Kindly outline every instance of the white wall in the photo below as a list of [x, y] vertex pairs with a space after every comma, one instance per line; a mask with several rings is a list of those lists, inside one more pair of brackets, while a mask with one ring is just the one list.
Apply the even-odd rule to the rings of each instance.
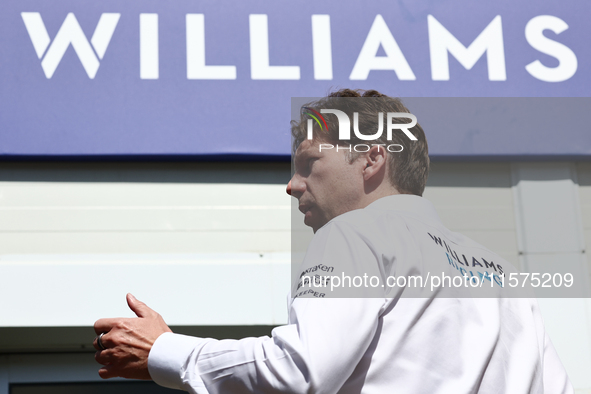
[[286, 322], [285, 298], [289, 287], [290, 201], [283, 184], [273, 183], [278, 175], [289, 178], [288, 167], [242, 163], [237, 168], [224, 163], [195, 165], [182, 163], [163, 165], [164, 169], [146, 168], [136, 164], [107, 164], [102, 166], [87, 164], [81, 168], [23, 168], [18, 166], [4, 170], [0, 195], [0, 327], [69, 326], [90, 326], [100, 317], [129, 315], [125, 302], [125, 293], [131, 292], [159, 311], [171, 325], [205, 325], [282, 324]]

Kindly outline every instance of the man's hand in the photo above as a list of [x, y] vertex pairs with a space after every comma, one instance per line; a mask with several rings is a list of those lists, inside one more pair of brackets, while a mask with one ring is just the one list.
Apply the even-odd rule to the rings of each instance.
[[127, 294], [127, 302], [130, 308], [139, 317], [135, 318], [119, 318], [101, 319], [95, 322], [94, 328], [97, 335], [104, 334], [100, 340], [105, 350], [101, 350], [96, 337], [92, 345], [98, 350], [95, 354], [96, 361], [104, 366], [98, 372], [100, 377], [104, 379], [119, 377], [149, 380], [151, 379], [148, 369], [148, 356], [153, 344], [160, 335], [165, 332], [172, 332], [159, 314], [137, 299], [132, 294]]

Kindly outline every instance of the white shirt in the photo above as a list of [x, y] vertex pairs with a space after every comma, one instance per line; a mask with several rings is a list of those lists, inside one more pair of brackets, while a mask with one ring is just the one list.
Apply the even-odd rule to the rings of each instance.
[[409, 195], [384, 197], [361, 210], [352, 211], [333, 219], [316, 233], [308, 249], [301, 271], [303, 275], [358, 276], [375, 277], [381, 283], [374, 287], [365, 284], [357, 288], [295, 287], [289, 307], [289, 324], [275, 328], [271, 337], [249, 338], [238, 340], [215, 340], [165, 333], [158, 338], [149, 355], [149, 371], [155, 382], [163, 386], [201, 394], [234, 393], [340, 393], [344, 394], [427, 393], [573, 393], [573, 388], [547, 334], [535, 298], [479, 298], [472, 288], [436, 286], [432, 292], [430, 286], [382, 286], [388, 277], [402, 277], [436, 275], [484, 277], [482, 285], [501, 291], [498, 283], [501, 272], [514, 272], [515, 268], [497, 255], [471, 240], [444, 227], [431, 204], [423, 198]]

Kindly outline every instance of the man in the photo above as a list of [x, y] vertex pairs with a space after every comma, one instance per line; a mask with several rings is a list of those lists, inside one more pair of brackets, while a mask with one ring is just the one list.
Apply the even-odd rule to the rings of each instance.
[[[297, 199], [305, 221], [315, 232], [293, 288], [289, 309], [289, 324], [274, 329], [271, 337], [219, 341], [173, 334], [158, 314], [129, 294], [127, 300], [138, 319], [100, 319], [95, 325], [96, 360], [105, 366], [98, 371], [103, 379], [118, 376], [154, 380], [161, 385], [197, 393], [468, 393], [571, 393], [573, 388], [545, 332], [535, 300], [520, 298], [482, 298], [482, 294], [502, 294], [501, 274], [515, 270], [497, 255], [463, 236], [450, 231], [441, 224], [431, 204], [421, 197], [426, 182], [429, 162], [425, 136], [419, 125], [405, 129], [409, 111], [397, 100], [373, 91], [359, 92], [345, 89], [304, 107], [300, 121], [293, 122], [295, 172], [286, 191]], [[343, 113], [352, 121], [346, 129], [340, 130]], [[452, 279], [468, 279], [459, 287], [452, 286]], [[475, 290], [468, 282], [474, 280], [486, 285]], [[438, 274], [439, 284], [425, 278]]]

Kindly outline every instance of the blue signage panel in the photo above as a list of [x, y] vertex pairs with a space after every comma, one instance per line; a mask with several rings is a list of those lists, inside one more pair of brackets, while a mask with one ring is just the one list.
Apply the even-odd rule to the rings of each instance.
[[[591, 2], [567, 0], [473, 2], [468, 0], [418, 2], [413, 0], [360, 2], [331, 0], [322, 2], [296, 1], [154, 1], [105, 0], [97, 2], [74, 0], [5, 0], [0, 15], [0, 156], [132, 156], [223, 155], [288, 156], [290, 152], [289, 122], [291, 97], [321, 96], [337, 87], [376, 89], [395, 97], [588, 97], [591, 84], [588, 16], [591, 12]], [[528, 151], [533, 155], [589, 154], [591, 142], [565, 127], [560, 138], [576, 138], [577, 144], [564, 146], [559, 151], [522, 145], [512, 152]], [[435, 157], [455, 157], [458, 153], [448, 138], [431, 142], [431, 151]], [[511, 156], [499, 143], [493, 151], [473, 150], [472, 155]], [[539, 137], [526, 130], [515, 140], [517, 145]], [[557, 135], [544, 135], [550, 142]]]

